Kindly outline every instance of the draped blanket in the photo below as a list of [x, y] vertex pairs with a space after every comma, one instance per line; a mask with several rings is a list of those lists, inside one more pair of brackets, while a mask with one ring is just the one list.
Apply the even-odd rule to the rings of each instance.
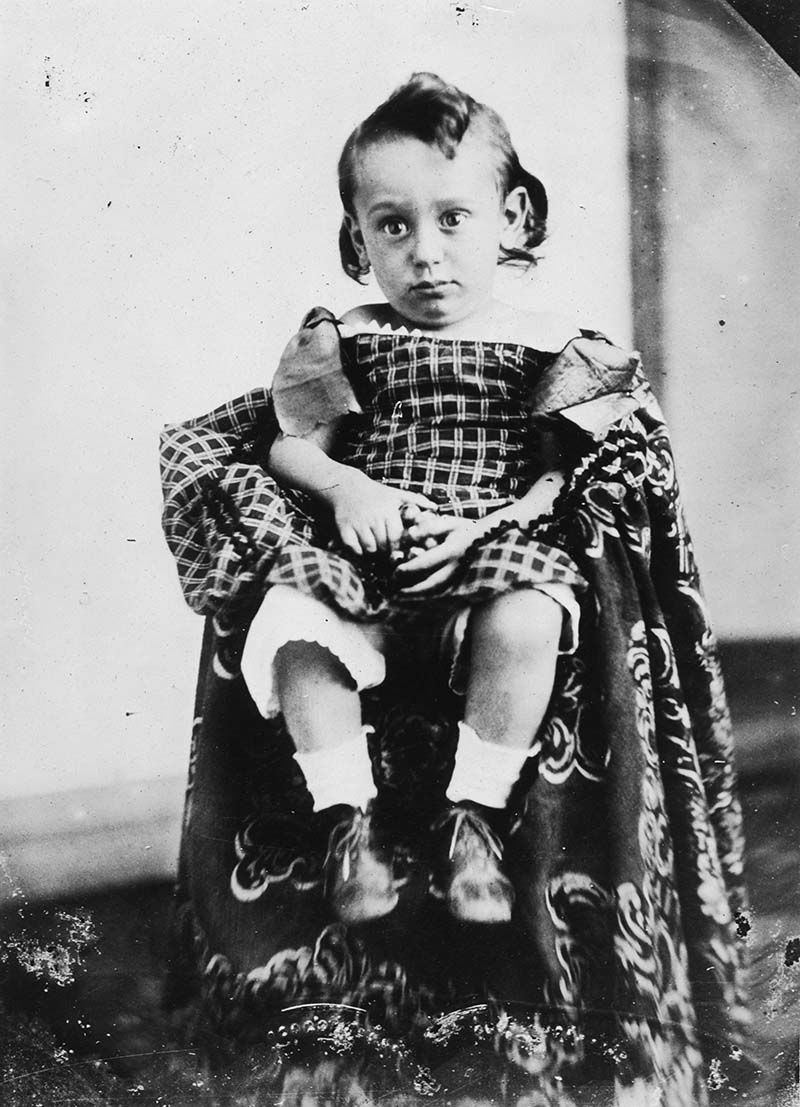
[[579, 649], [559, 658], [554, 693], [532, 755], [512, 796], [505, 858], [517, 891], [517, 912], [508, 926], [467, 926], [453, 922], [429, 891], [422, 828], [451, 769], [459, 701], [424, 674], [401, 670], [364, 698], [365, 718], [375, 726], [371, 749], [376, 780], [408, 812], [409, 834], [396, 847], [406, 874], [399, 905], [388, 919], [347, 930], [329, 916], [318, 866], [301, 845], [311, 803], [282, 723], [260, 718], [240, 677], [238, 663], [249, 619], [259, 599], [260, 545], [275, 488], [261, 465], [275, 426], [269, 392], [254, 392], [201, 419], [164, 432], [165, 526], [191, 601], [209, 614], [200, 669], [176, 904], [171, 1001], [193, 1004], [206, 1031], [235, 1051], [257, 1044], [271, 1059], [260, 1077], [274, 1079], [280, 1059], [310, 1048], [366, 1059], [392, 1073], [388, 1087], [449, 1092], [448, 1058], [461, 1049], [486, 1069], [538, 1087], [543, 1102], [560, 1102], [563, 1074], [605, 1065], [621, 1085], [648, 1079], [672, 1107], [706, 1102], [708, 1071], [720, 1075], [737, 1055], [746, 1016], [742, 987], [743, 942], [737, 938], [736, 919], [743, 909], [741, 816], [735, 786], [729, 718], [716, 649], [681, 504], [668, 434], [656, 403], [640, 378], [635, 399], [600, 438], [582, 434], [568, 480], [551, 516], [530, 528], [530, 536], [567, 552], [587, 583]]

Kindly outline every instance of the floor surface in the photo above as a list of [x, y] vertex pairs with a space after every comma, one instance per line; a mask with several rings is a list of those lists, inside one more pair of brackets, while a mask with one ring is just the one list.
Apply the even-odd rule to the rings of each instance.
[[[238, 1097], [234, 1078], [223, 1086], [211, 1084], [160, 1007], [171, 893], [169, 886], [157, 885], [117, 891], [76, 902], [18, 908], [7, 921], [5, 951], [1, 968], [5, 1008], [0, 1010], [4, 1060], [0, 1100], [11, 1107], [80, 1107], [91, 1104], [137, 1104], [166, 1107], [200, 1104], [312, 1107], [319, 1103], [366, 1107], [375, 1102], [351, 1074], [342, 1074], [328, 1058], [314, 1069], [286, 1073], [281, 1094], [258, 1100]], [[747, 874], [753, 906], [749, 916], [739, 921], [752, 955], [753, 1028], [749, 1051], [755, 1064], [751, 1080], [741, 1087], [724, 1086], [717, 1090], [714, 1103], [789, 1107], [797, 1093], [798, 1031], [800, 1024], [800, 897], [798, 893], [800, 818], [797, 732], [783, 717], [745, 714], [739, 724], [741, 785], [748, 843]], [[465, 1080], [462, 1095], [445, 1100], [454, 1106], [505, 1102], [534, 1107], [539, 1100], [482, 1098], [479, 1078]], [[579, 1102], [601, 1107], [610, 1102], [608, 1087], [585, 1092]], [[423, 1095], [391, 1102], [446, 1102], [437, 1097]]]

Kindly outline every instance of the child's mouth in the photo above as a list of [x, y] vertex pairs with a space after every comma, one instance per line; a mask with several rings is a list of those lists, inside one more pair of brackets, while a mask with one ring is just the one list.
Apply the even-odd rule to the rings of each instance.
[[453, 281], [424, 281], [412, 286], [411, 291], [415, 294], [427, 298], [437, 299], [446, 295], [453, 285]]

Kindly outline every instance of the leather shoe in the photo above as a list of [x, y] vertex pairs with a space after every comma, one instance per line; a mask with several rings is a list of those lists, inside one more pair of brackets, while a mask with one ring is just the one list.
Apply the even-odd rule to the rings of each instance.
[[461, 921], [490, 924], [504, 923], [510, 921], [515, 897], [512, 885], [502, 869], [503, 846], [486, 817], [500, 814], [475, 804], [461, 802], [454, 804], [439, 816], [432, 826], [436, 836], [434, 867], [431, 892], [444, 900], [451, 915]]
[[391, 850], [378, 838], [371, 809], [366, 812], [349, 807], [348, 813], [334, 826], [329, 835], [325, 869], [325, 887], [328, 900], [337, 917], [347, 925], [371, 921], [388, 915], [396, 906], [399, 896], [394, 876]]

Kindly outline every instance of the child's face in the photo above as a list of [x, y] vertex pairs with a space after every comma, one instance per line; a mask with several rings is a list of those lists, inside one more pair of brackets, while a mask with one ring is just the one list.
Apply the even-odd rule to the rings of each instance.
[[463, 140], [450, 160], [438, 149], [414, 138], [396, 138], [370, 146], [359, 155], [353, 216], [346, 217], [356, 248], [366, 254], [377, 281], [389, 304], [404, 320], [427, 329], [440, 330], [475, 316], [491, 302], [500, 244], [512, 245], [527, 206], [527, 193], [520, 188], [506, 198], [499, 195], [495, 162], [491, 148], [477, 137]]

